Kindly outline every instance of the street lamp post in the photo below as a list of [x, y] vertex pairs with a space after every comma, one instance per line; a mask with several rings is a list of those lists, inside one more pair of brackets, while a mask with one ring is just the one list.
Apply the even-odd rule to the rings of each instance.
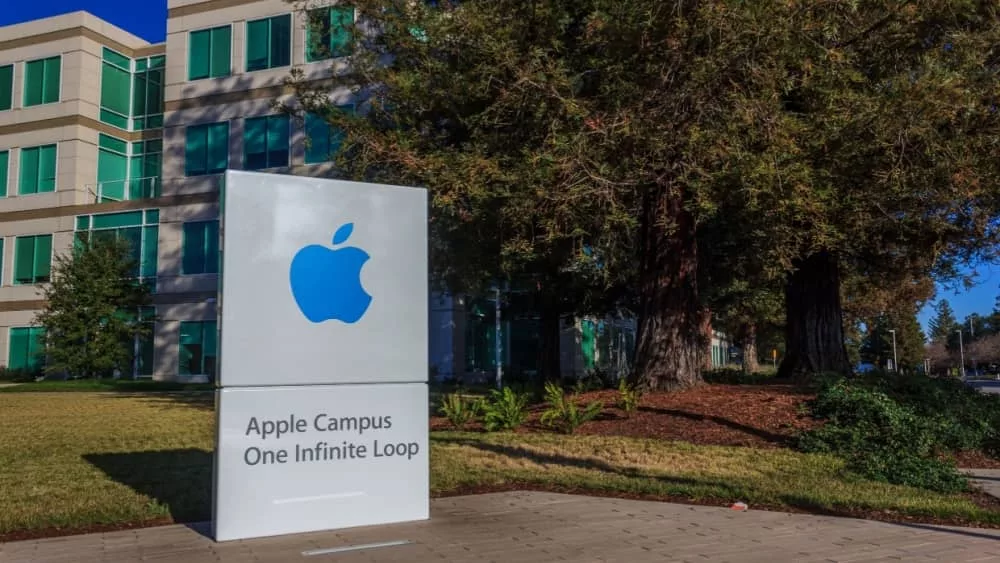
[[965, 371], [964, 346], [963, 343], [962, 331], [960, 330], [955, 331], [958, 333], [960, 342], [960, 355], [961, 365], [960, 376], [964, 379], [966, 374]]
[[893, 371], [897, 373], [899, 372], [898, 367], [898, 362], [896, 344], [896, 332], [893, 328], [888, 331], [892, 334], [893, 352]]

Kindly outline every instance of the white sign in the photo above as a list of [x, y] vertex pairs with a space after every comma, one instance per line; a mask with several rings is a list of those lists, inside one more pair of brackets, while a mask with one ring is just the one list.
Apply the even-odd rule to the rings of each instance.
[[222, 229], [223, 248], [221, 305], [220, 384], [224, 387], [245, 386], [428, 381], [427, 191], [420, 189], [272, 174], [229, 171], [226, 175]]
[[426, 191], [418, 189], [275, 174], [227, 171], [221, 224], [222, 276], [219, 304], [220, 350], [213, 524], [217, 541], [424, 519], [428, 518], [428, 296]]
[[425, 519], [429, 517], [428, 395], [425, 383], [352, 385], [220, 389], [217, 464], [215, 537], [218, 541]]

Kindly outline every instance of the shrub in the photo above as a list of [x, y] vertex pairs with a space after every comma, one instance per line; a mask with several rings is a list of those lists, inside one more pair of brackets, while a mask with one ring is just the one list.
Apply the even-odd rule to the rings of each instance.
[[802, 435], [798, 444], [804, 451], [833, 453], [844, 458], [850, 469], [871, 479], [945, 492], [961, 491], [968, 487], [967, 481], [945, 457], [950, 452], [967, 449], [989, 449], [996, 440], [994, 425], [1000, 415], [1000, 402], [966, 387], [962, 383], [919, 376], [883, 375], [825, 381], [816, 398], [810, 405], [813, 415], [826, 421], [825, 425]]
[[31, 371], [20, 369], [13, 369], [6, 367], [0, 367], [0, 382], [11, 382], [16, 383], [33, 382], [39, 374]]
[[440, 407], [441, 414], [445, 416], [453, 427], [460, 430], [464, 429], [468, 423], [472, 422], [479, 414], [482, 409], [482, 403], [481, 399], [475, 399], [464, 397], [458, 393], [451, 393], [445, 396]]
[[639, 402], [641, 398], [641, 391], [638, 385], [628, 383], [624, 377], [619, 381], [618, 390], [618, 401], [617, 406], [626, 413], [626, 416], [631, 416], [638, 408]]
[[579, 426], [595, 418], [603, 408], [603, 404], [596, 401], [591, 403], [582, 409], [577, 404], [578, 395], [574, 393], [567, 396], [561, 386], [550, 382], [545, 385], [546, 402], [548, 406], [541, 416], [540, 420], [544, 425], [557, 428], [568, 434], [574, 433]]
[[501, 390], [492, 390], [488, 400], [483, 407], [484, 411], [484, 425], [487, 431], [512, 430], [522, 425], [527, 417], [526, 407], [528, 400], [528, 394], [514, 391], [511, 387], [506, 387]]

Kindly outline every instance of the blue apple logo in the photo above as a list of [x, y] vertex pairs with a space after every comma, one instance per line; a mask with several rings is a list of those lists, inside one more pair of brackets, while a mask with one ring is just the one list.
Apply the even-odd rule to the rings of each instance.
[[[349, 324], [355, 323], [362, 318], [370, 306], [372, 298], [362, 287], [360, 276], [363, 266], [370, 257], [365, 251], [355, 247], [347, 247], [334, 250], [320, 245], [309, 245], [298, 252], [291, 263], [290, 280], [292, 294], [304, 316], [313, 323], [320, 323], [329, 320], [337, 320]], [[343, 245], [352, 234], [354, 224], [348, 223], [338, 228], [332, 240], [334, 246]]]

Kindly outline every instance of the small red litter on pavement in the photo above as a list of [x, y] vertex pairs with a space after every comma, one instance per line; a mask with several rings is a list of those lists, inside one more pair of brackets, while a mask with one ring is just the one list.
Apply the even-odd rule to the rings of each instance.
[[740, 511], [744, 511], [748, 510], [748, 505], [742, 502], [733, 503], [730, 507], [731, 510]]

